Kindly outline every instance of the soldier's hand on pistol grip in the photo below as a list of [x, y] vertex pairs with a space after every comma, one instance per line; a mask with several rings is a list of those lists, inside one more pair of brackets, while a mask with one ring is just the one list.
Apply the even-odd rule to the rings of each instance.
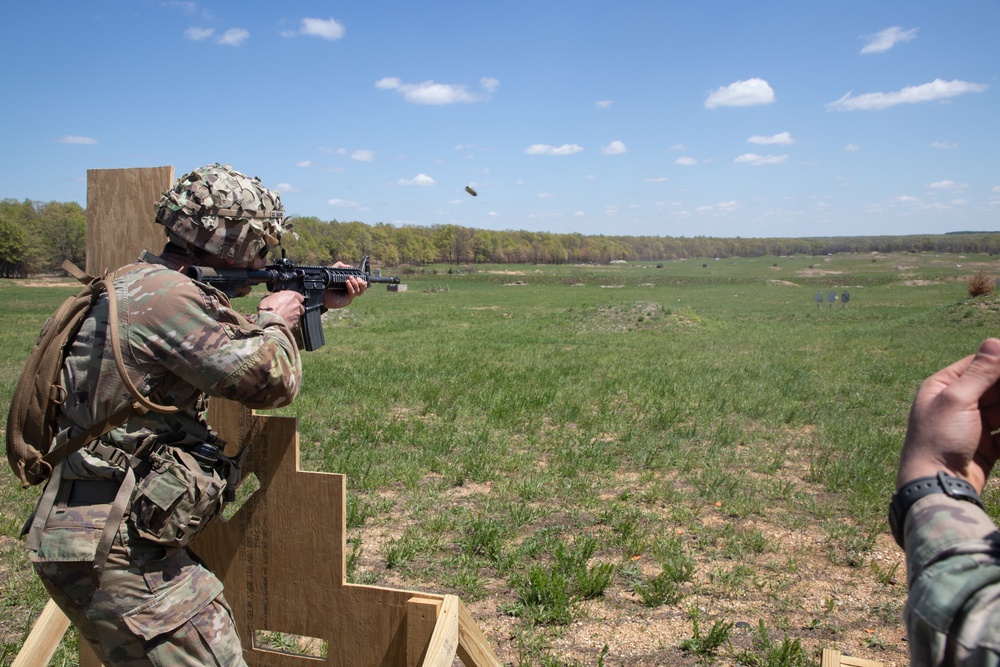
[[291, 329], [299, 328], [300, 320], [305, 312], [303, 295], [293, 290], [284, 290], [271, 293], [261, 299], [258, 305], [258, 312], [271, 312], [281, 317]]

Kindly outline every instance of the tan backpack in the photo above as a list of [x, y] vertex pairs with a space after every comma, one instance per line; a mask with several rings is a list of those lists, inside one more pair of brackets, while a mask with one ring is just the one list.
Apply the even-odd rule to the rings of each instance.
[[[6, 429], [7, 458], [14, 472], [19, 478], [24, 488], [44, 482], [51, 477], [53, 467], [71, 453], [128, 421], [131, 417], [153, 411], [168, 413], [177, 411], [178, 407], [156, 405], [141, 395], [128, 377], [121, 354], [118, 334], [116, 301], [112, 281], [117, 274], [106, 275], [101, 279], [88, 275], [67, 260], [61, 267], [86, 286], [75, 296], [67, 298], [52, 316], [46, 321], [23, 369], [12, 398]], [[91, 307], [103, 292], [109, 293], [110, 338], [119, 372], [136, 401], [64, 442], [54, 443], [57, 415], [67, 393], [61, 381], [61, 372], [68, 346], [74, 339]]]

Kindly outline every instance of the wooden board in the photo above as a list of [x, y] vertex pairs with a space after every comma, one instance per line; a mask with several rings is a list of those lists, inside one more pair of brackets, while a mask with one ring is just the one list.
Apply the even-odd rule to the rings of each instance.
[[28, 638], [10, 667], [37, 667], [41, 665], [47, 665], [55, 652], [63, 635], [70, 624], [69, 620], [58, 607], [54, 601], [50, 599], [33, 626]]
[[879, 662], [851, 656], [843, 656], [839, 650], [826, 648], [822, 650], [821, 667], [883, 667], [883, 663]]
[[143, 248], [158, 254], [166, 242], [165, 228], [155, 223], [154, 204], [164, 192], [172, 186], [174, 179], [174, 168], [170, 166], [127, 169], [93, 169], [87, 171], [86, 271], [93, 276], [135, 261]]

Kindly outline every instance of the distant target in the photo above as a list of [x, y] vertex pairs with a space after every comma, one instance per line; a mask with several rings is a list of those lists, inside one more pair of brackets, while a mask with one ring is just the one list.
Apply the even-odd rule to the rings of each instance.
[[470, 186], [465, 186], [465, 191], [474, 197], [478, 196], [478, 193]]

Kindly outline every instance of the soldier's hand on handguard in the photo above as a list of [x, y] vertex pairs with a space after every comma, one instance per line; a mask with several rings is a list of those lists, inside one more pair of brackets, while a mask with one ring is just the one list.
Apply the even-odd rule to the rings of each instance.
[[267, 295], [261, 299], [258, 305], [258, 313], [268, 311], [282, 317], [290, 328], [294, 329], [298, 327], [301, 318], [305, 311], [303, 295], [293, 290], [282, 290]]
[[[345, 281], [346, 291], [341, 291], [325, 290], [323, 294], [323, 306], [328, 309], [333, 309], [342, 308], [348, 306], [356, 296], [360, 296], [365, 293], [368, 285], [365, 280], [355, 277], [350, 277]], [[353, 268], [349, 265], [338, 261], [332, 266], [342, 268]]]
[[913, 479], [935, 475], [940, 471], [966, 479], [981, 494], [986, 480], [1000, 453], [1000, 434], [991, 435], [1000, 428], [1000, 388], [996, 385], [1000, 377], [1000, 339], [990, 338], [983, 342], [976, 353], [954, 363], [932, 375], [922, 383], [912, 404], [896, 482], [897, 489]]

